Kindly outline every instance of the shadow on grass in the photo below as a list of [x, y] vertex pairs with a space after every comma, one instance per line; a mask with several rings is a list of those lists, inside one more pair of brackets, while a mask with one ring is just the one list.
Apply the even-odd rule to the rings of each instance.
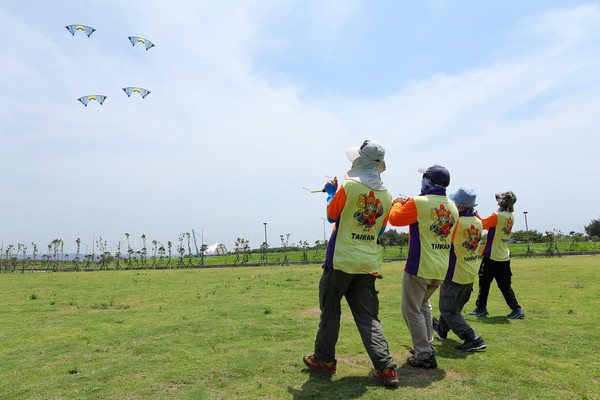
[[398, 387], [405, 387], [424, 388], [430, 385], [434, 382], [443, 380], [446, 374], [444, 370], [440, 368], [427, 369], [409, 366], [408, 364], [402, 364], [398, 369], [399, 380], [400, 382]]
[[[322, 373], [306, 370], [302, 371], [309, 376], [308, 380], [301, 386], [300, 390], [289, 387], [288, 392], [292, 395], [294, 400], [305, 399], [323, 398], [332, 399], [354, 399], [362, 397], [367, 391], [369, 387], [379, 387], [384, 388], [381, 383], [374, 381], [370, 375], [362, 376], [358, 376], [344, 377], [340, 379], [333, 379], [333, 377]], [[384, 387], [391, 391], [404, 387], [409, 387], [424, 388], [432, 384], [433, 382], [443, 380], [446, 372], [438, 368], [434, 369], [425, 369], [412, 367], [405, 364], [398, 367], [399, 385], [395, 387]]]
[[345, 377], [340, 379], [334, 380], [331, 375], [327, 375], [319, 372], [304, 370], [303, 372], [309, 376], [308, 380], [301, 386], [300, 390], [289, 387], [288, 392], [292, 395], [294, 400], [303, 399], [313, 399], [317, 398], [338, 399], [353, 399], [362, 397], [366, 393], [368, 386], [378, 385], [369, 376]]
[[[510, 322], [507, 318], [506, 316], [499, 316], [491, 317], [485, 316], [481, 317], [482, 316], [478, 317], [473, 321], [479, 322], [496, 325], [494, 324], [507, 324]], [[468, 321], [466, 322], [470, 322], [472, 321]]]
[[440, 360], [445, 358], [450, 359], [464, 359], [469, 356], [481, 352], [485, 352], [485, 349], [476, 351], [472, 351], [468, 352], [466, 351], [458, 350], [454, 347], [464, 344], [462, 341], [456, 341], [452, 339], [448, 339], [444, 341], [440, 345], [436, 346], [436, 355], [439, 364]]

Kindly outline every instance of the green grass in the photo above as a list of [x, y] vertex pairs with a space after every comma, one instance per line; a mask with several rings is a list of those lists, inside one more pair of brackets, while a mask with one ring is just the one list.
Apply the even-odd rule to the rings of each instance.
[[[311, 352], [319, 318], [317, 288], [321, 270], [318, 265], [269, 266], [203, 269], [0, 274], [0, 399], [303, 399], [307, 398], [350, 399], [598, 399], [600, 376], [598, 319], [600, 306], [600, 256], [575, 257], [518, 259], [512, 261], [514, 277], [513, 287], [527, 317], [522, 320], [506, 320], [507, 308], [497, 287], [492, 287], [488, 307], [491, 313], [487, 318], [465, 317], [488, 344], [487, 350], [472, 355], [454, 350], [459, 340], [451, 334], [446, 342], [435, 342], [439, 369], [421, 370], [403, 365], [399, 371], [401, 386], [394, 391], [378, 385], [368, 377], [371, 367], [348, 308], [344, 305], [340, 338], [337, 348], [338, 372], [332, 379], [306, 372], [300, 357]], [[393, 356], [401, 363], [409, 356], [410, 339], [400, 312], [402, 262], [384, 264], [384, 279], [377, 281], [381, 304], [380, 315]], [[432, 301], [437, 316], [437, 293]], [[472, 299], [467, 311], [475, 307]]]

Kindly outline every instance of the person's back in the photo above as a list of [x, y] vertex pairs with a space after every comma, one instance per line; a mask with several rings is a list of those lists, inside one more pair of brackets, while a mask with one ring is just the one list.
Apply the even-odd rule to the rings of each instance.
[[376, 141], [366, 140], [360, 148], [351, 148], [346, 151], [353, 167], [346, 173], [346, 179], [341, 187], [337, 189], [337, 179], [327, 184], [324, 189], [328, 194], [327, 219], [336, 224], [328, 245], [326, 260], [319, 285], [320, 324], [315, 341], [314, 354], [303, 356], [303, 362], [310, 370], [332, 374], [336, 372], [337, 365], [335, 349], [340, 329], [341, 301], [342, 297], [346, 298], [366, 350], [376, 370], [372, 375], [374, 379], [386, 385], [398, 385], [397, 363], [391, 357], [381, 324], [378, 318], [379, 302], [375, 284], [376, 277], [382, 278], [379, 273], [383, 256], [382, 248], [377, 242], [378, 237], [384, 230], [391, 205], [391, 194], [381, 179], [380, 174], [385, 168], [383, 147]]
[[479, 271], [479, 290], [475, 309], [469, 315], [482, 316], [488, 315], [487, 302], [491, 283], [495, 279], [511, 312], [506, 316], [510, 319], [519, 319], [525, 316], [517, 300], [511, 285], [512, 277], [510, 262], [509, 242], [514, 222], [514, 205], [517, 199], [512, 191], [495, 193], [499, 208], [497, 212], [482, 220], [483, 228], [488, 230], [488, 237], [482, 253], [483, 257]]
[[458, 216], [458, 211], [455, 205], [443, 194], [438, 194], [434, 192], [424, 195], [416, 196], [414, 200], [417, 211], [417, 223], [409, 225], [409, 250], [405, 270], [409, 273], [427, 279], [444, 279], [446, 274], [450, 255], [451, 242]]
[[373, 190], [362, 184], [353, 180], [346, 180], [328, 205], [328, 217], [336, 221], [336, 229], [331, 239], [326, 260], [325, 266], [343, 271], [350, 274], [361, 273], [367, 268], [372, 272], [379, 272], [383, 259], [382, 247], [377, 242], [382, 229], [386, 226], [392, 198], [390, 190]]

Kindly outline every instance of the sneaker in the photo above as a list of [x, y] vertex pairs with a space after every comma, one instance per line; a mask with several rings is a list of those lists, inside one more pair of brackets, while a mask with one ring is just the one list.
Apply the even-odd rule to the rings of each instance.
[[441, 341], [443, 341], [447, 339], [447, 332], [444, 332], [440, 330], [440, 325], [439, 321], [435, 318], [433, 318], [432, 321], [433, 330], [436, 332], [437, 336], [437, 338]]
[[525, 315], [521, 308], [515, 308], [517, 309], [513, 309], [510, 314], [507, 315], [507, 318], [512, 319], [520, 319], [524, 318]]
[[465, 340], [465, 342], [461, 345], [454, 347], [458, 350], [467, 351], [474, 351], [481, 350], [486, 348], [486, 344], [485, 343], [481, 337], [477, 337], [476, 339], [470, 340]]
[[373, 372], [372, 376], [374, 380], [382, 383], [387, 386], [394, 386], [399, 384], [398, 373], [396, 368], [387, 368], [382, 370]]
[[321, 372], [332, 375], [336, 373], [336, 361], [328, 362], [319, 359], [314, 355], [306, 355], [303, 357], [303, 361], [307, 367], [311, 370]]
[[406, 361], [407, 364], [413, 367], [428, 368], [436, 368], [438, 365], [434, 355], [430, 354], [428, 358], [424, 360], [420, 360], [416, 358], [416, 356], [409, 357]]
[[469, 313], [467, 314], [469, 315], [480, 316], [484, 316], [489, 314], [488, 310], [486, 309], [482, 309], [476, 308], [476, 309]]

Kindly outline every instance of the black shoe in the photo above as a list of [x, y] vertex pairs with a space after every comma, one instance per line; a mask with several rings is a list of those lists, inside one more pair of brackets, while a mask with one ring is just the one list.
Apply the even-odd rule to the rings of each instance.
[[433, 329], [436, 333], [439, 340], [443, 341], [447, 339], [447, 332], [444, 332], [440, 330], [440, 325], [439, 321], [435, 318], [433, 318], [432, 321], [432, 325]]
[[477, 337], [476, 339], [471, 340], [467, 340], [461, 345], [454, 347], [458, 350], [467, 351], [474, 351], [481, 350], [486, 348], [486, 344], [485, 343], [481, 337]]
[[430, 369], [431, 368], [436, 368], [438, 365], [434, 355], [430, 354], [428, 358], [424, 360], [418, 360], [415, 356], [409, 357], [406, 361], [407, 364], [413, 367], [426, 368]]
[[517, 309], [513, 309], [510, 314], [507, 315], [507, 318], [512, 319], [521, 319], [525, 317], [525, 315], [521, 308], [515, 308]]

